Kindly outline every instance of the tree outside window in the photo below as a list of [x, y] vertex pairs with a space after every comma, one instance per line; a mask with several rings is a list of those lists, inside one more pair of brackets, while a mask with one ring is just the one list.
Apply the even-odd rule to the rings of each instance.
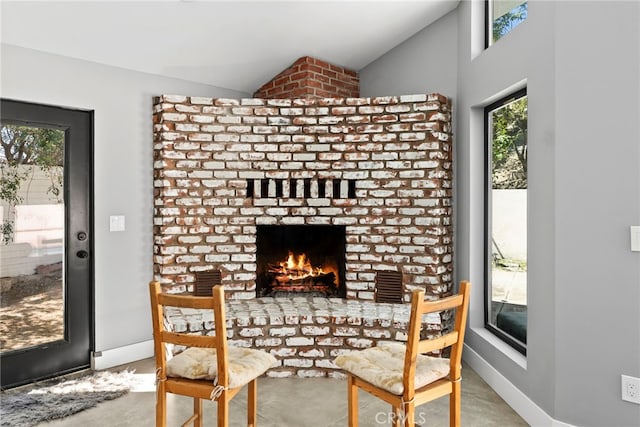
[[16, 207], [24, 202], [24, 191], [21, 192], [36, 168], [50, 178], [50, 184], [47, 190], [51, 200], [56, 203], [62, 203], [64, 148], [64, 134], [62, 130], [7, 124], [1, 124], [0, 129], [0, 202], [6, 211], [0, 224], [0, 231], [2, 235], [2, 243], [6, 245], [13, 240], [15, 213]]
[[517, 26], [526, 20], [528, 12], [527, 1], [517, 0], [489, 0], [486, 2], [487, 22], [487, 40], [486, 47], [488, 47], [507, 34]]

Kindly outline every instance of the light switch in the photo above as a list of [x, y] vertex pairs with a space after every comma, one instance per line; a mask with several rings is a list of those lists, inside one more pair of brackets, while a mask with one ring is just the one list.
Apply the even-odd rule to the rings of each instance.
[[631, 251], [640, 252], [640, 226], [631, 226], [630, 228], [631, 240]]
[[114, 215], [110, 216], [110, 230], [111, 232], [120, 231], [125, 231], [125, 216], [123, 215]]

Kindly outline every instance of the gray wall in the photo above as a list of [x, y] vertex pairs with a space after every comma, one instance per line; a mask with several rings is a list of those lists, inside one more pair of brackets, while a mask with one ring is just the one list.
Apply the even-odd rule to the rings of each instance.
[[[95, 181], [94, 185], [95, 209], [95, 350], [100, 351], [118, 348], [152, 339], [147, 283], [152, 279], [153, 154], [152, 129], [152, 97], [161, 94], [176, 94], [238, 98], [248, 95], [239, 92], [136, 72], [68, 58], [3, 44], [1, 54], [1, 95], [5, 98], [90, 110], [94, 110]], [[126, 232], [109, 232], [109, 215], [126, 216]]]
[[454, 10], [416, 34], [398, 47], [391, 50], [378, 59], [367, 66], [360, 74], [360, 86], [361, 96], [380, 96], [410, 94], [432, 93], [437, 92], [454, 99], [456, 94], [457, 51], [456, 47], [457, 33], [457, 15]]
[[557, 39], [555, 55], [556, 103], [556, 182], [555, 186], [556, 222], [556, 365], [556, 417], [578, 425], [640, 425], [640, 406], [620, 400], [620, 373], [640, 377], [640, 252], [630, 252], [629, 226], [640, 224], [640, 2], [584, 2], [577, 5], [564, 1], [556, 6], [556, 29]]
[[[555, 255], [554, 246], [554, 125], [555, 121], [554, 42], [554, 16], [552, 2], [529, 2], [529, 19], [487, 50], [483, 49], [483, 2], [462, 2], [459, 8], [458, 71], [457, 150], [457, 188], [456, 278], [469, 278], [475, 284], [470, 317], [470, 328], [466, 340], [468, 345], [548, 414], [554, 417], [555, 345], [554, 276]], [[524, 358], [484, 329], [483, 255], [484, 251], [484, 172], [483, 107], [500, 97], [526, 85], [528, 92], [529, 139], [528, 156], [529, 167], [528, 183], [528, 356]]]
[[[467, 345], [554, 420], [582, 426], [640, 426], [640, 407], [620, 399], [620, 374], [640, 376], [640, 254], [630, 252], [629, 226], [640, 223], [640, 129], [640, 4], [636, 2], [529, 2], [529, 19], [489, 49], [484, 51], [482, 34], [483, 2], [462, 1], [458, 9], [360, 71], [364, 97], [400, 92], [437, 91], [454, 98], [454, 144], [456, 148], [456, 280], [470, 278], [474, 284]], [[483, 329], [483, 136], [482, 108], [502, 95], [527, 85], [529, 101], [529, 289], [528, 355], [525, 359]], [[427, 58], [438, 58], [443, 51], [457, 51], [457, 61], [449, 61], [450, 71], [427, 72]], [[441, 25], [443, 20], [453, 22], [452, 14], [457, 18], [457, 35], [446, 41], [451, 29]]]

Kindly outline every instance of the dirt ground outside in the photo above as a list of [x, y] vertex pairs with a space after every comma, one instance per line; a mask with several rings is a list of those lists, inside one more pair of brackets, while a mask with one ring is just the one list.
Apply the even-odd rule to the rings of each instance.
[[39, 275], [23, 276], [8, 279], [4, 278], [0, 279], [3, 283], [2, 290], [0, 294], [0, 352], [6, 352], [64, 339], [64, 302], [62, 281], [60, 273]]

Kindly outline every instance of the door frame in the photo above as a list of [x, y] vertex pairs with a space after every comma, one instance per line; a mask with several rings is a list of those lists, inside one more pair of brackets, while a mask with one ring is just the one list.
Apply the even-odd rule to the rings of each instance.
[[[66, 108], [7, 99], [2, 98], [0, 112], [3, 122], [61, 129], [65, 131], [64, 170], [64, 185], [65, 217], [63, 269], [64, 297], [64, 339], [21, 349], [9, 351], [0, 356], [3, 389], [91, 367], [91, 355], [94, 349], [95, 333], [94, 268], [94, 225], [93, 172], [94, 116], [93, 111]], [[80, 232], [86, 233], [86, 237], [82, 240]]]

